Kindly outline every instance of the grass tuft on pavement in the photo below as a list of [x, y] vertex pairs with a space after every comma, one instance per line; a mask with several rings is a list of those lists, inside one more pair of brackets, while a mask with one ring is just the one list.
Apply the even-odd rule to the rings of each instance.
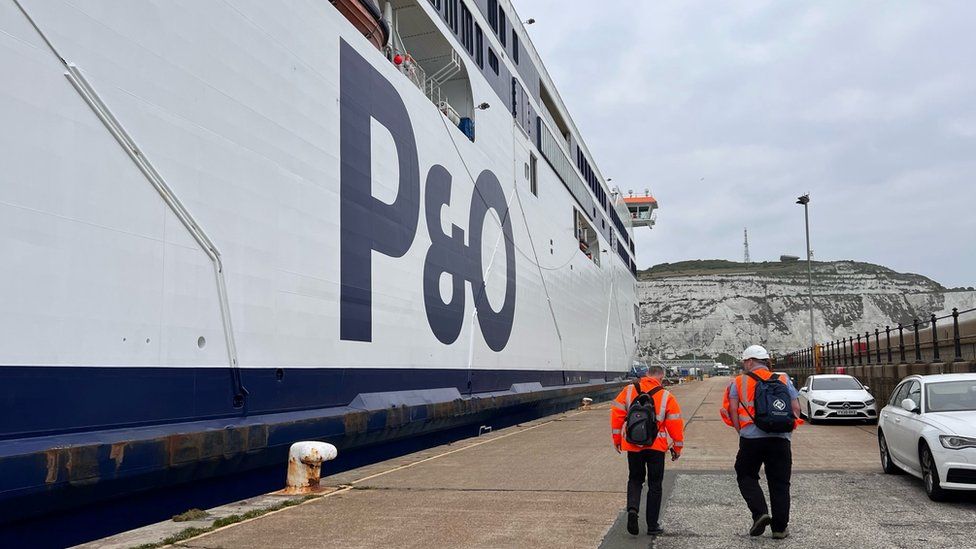
[[[226, 526], [254, 518], [303, 503], [322, 496], [316, 495], [307, 495], [301, 498], [290, 499], [269, 507], [248, 511], [242, 514], [235, 514], [215, 519], [209, 527], [189, 527], [158, 542], [139, 545], [131, 549], [156, 549], [184, 541]], [[191, 509], [184, 513], [174, 516], [173, 520], [177, 522], [200, 519], [210, 515], [206, 512], [198, 509]], [[178, 521], [177, 517], [192, 516], [196, 518], [183, 518]]]
[[173, 516], [172, 519], [175, 522], [182, 522], [200, 520], [208, 517], [210, 515], [205, 511], [197, 508], [193, 508], [181, 513]]

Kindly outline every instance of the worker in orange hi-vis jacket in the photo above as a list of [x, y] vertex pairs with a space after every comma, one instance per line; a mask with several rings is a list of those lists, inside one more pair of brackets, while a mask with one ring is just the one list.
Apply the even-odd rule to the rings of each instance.
[[[773, 539], [784, 539], [789, 536], [788, 526], [791, 500], [790, 489], [792, 470], [791, 435], [801, 423], [798, 393], [788, 376], [769, 371], [770, 354], [761, 345], [753, 345], [744, 350], [742, 357], [743, 374], [736, 376], [726, 389], [720, 414], [726, 424], [736, 429], [739, 435], [739, 449], [735, 463], [737, 484], [751, 514], [753, 523], [749, 531], [751, 536], [761, 536], [771, 524]], [[764, 468], [769, 491], [769, 505], [761, 488], [759, 470]]]
[[627, 452], [629, 472], [627, 488], [627, 529], [631, 535], [639, 534], [638, 516], [642, 489], [646, 477], [648, 485], [646, 508], [648, 535], [655, 536], [664, 533], [659, 523], [665, 455], [670, 449], [672, 462], [680, 457], [683, 446], [683, 422], [679, 405], [675, 397], [661, 385], [666, 371], [660, 366], [651, 366], [645, 376], [625, 387], [611, 404], [611, 432], [613, 444], [618, 453]]

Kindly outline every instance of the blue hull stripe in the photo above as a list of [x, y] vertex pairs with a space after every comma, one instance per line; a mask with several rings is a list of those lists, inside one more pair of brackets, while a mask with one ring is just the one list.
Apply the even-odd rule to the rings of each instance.
[[463, 395], [507, 390], [515, 383], [540, 382], [545, 388], [587, 382], [592, 378], [605, 379], [605, 372], [440, 369], [246, 368], [239, 370], [249, 394], [244, 408], [233, 407], [233, 387], [230, 368], [99, 367], [35, 367], [7, 366], [0, 369], [0, 440], [152, 425], [346, 406], [359, 394], [439, 388], [455, 388]]
[[[3, 413], [2, 422], [11, 431], [57, 426], [61, 432], [0, 440], [0, 523], [90, 503], [128, 493], [284, 463], [288, 446], [298, 440], [329, 440], [345, 450], [484, 421], [495, 415], [531, 409], [555, 411], [577, 406], [584, 395], [598, 400], [612, 397], [619, 390], [620, 382], [604, 383], [604, 373], [560, 372], [449, 371], [450, 379], [472, 380], [472, 386], [498, 388], [462, 398], [457, 386], [445, 388], [443, 380], [429, 371], [403, 370], [368, 371], [358, 370], [291, 370], [279, 381], [273, 369], [263, 373], [269, 381], [255, 382], [261, 371], [247, 371], [252, 396], [245, 415], [229, 406], [232, 392], [227, 370], [222, 380], [211, 370], [112, 369], [86, 368], [90, 376], [76, 376], [72, 368], [5, 368], [4, 377], [16, 381], [3, 387], [4, 404], [29, 413]], [[226, 399], [224, 407], [199, 401], [202, 383], [190, 386], [190, 393], [177, 401], [195, 411], [214, 410], [214, 417], [180, 421], [165, 421], [165, 413], [188, 413], [170, 401], [196, 372], [211, 387], [212, 395]], [[261, 413], [254, 412], [250, 406], [298, 406], [309, 401], [318, 388], [329, 389], [328, 397], [351, 400], [342, 405]], [[149, 420], [156, 424], [84, 430], [86, 424], [106, 425]], [[140, 386], [129, 392], [125, 384], [148, 379], [156, 384], [154, 391]], [[319, 383], [327, 374], [344, 383], [342, 388]], [[10, 385], [46, 390], [28, 395], [11, 389]], [[276, 394], [269, 389], [290, 379], [294, 381], [289, 391], [282, 387]], [[58, 371], [70, 375], [68, 380], [49, 377]], [[299, 382], [308, 374], [316, 374], [307, 380], [310, 390]], [[367, 379], [358, 379], [355, 373], [368, 373]], [[171, 372], [177, 374], [173, 380], [162, 374]], [[544, 389], [538, 380], [550, 382]], [[67, 391], [59, 399], [57, 391]]]

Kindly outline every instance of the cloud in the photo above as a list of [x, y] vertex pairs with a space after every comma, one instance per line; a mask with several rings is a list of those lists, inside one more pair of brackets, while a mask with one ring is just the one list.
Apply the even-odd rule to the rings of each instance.
[[515, 0], [519, 13], [537, 20], [528, 30], [602, 173], [626, 190], [650, 187], [661, 203], [658, 227], [636, 231], [639, 265], [699, 258], [741, 259], [743, 227], [749, 226], [752, 259], [776, 259], [782, 253], [803, 254], [803, 211], [793, 203], [797, 195], [811, 192], [811, 243], [819, 259], [858, 259], [927, 275], [948, 286], [976, 284], [976, 248], [972, 239], [974, 226], [976, 135], [976, 72], [968, 70], [976, 43], [976, 3], [966, 2], [736, 2], [567, 2], [559, 0]]

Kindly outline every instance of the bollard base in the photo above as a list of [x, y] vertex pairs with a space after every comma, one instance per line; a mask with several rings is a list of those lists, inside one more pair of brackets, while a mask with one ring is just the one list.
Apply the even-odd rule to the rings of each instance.
[[324, 495], [336, 491], [337, 487], [318, 485], [312, 486], [288, 487], [270, 494], [280, 496], [311, 495]]

